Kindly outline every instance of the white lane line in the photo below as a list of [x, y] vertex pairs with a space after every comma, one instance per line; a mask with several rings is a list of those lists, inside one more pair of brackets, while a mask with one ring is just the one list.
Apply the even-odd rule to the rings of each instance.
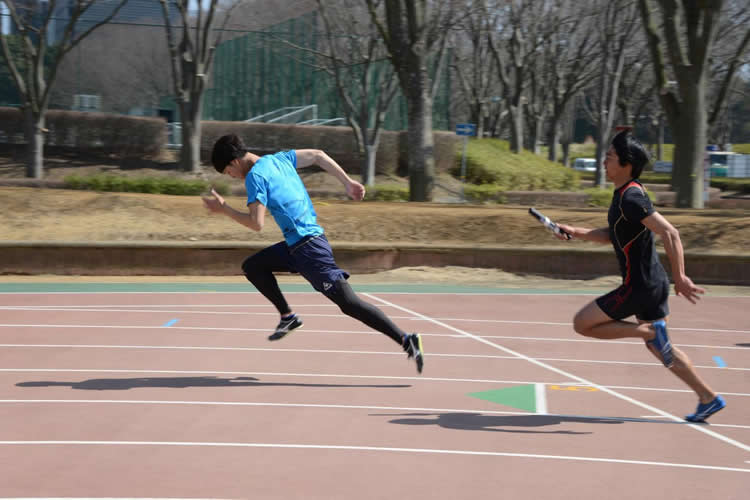
[[[551, 384], [561, 386], [590, 386], [585, 383], [564, 381], [564, 382], [551, 380], [540, 382], [525, 380], [521, 381], [515, 380], [451, 378], [430, 377], [422, 376], [393, 376], [371, 375], [333, 374], [307, 373], [265, 372], [194, 370], [155, 370], [133, 369], [78, 369], [56, 368], [0, 368], [0, 373], [86, 373], [163, 374], [198, 375], [224, 375], [245, 376], [250, 375], [292, 377], [313, 377], [347, 379], [402, 380], [459, 383], [467, 382], [476, 383], [503, 384], [516, 384], [525, 385], [537, 383]], [[669, 392], [692, 393], [693, 391], [685, 389], [672, 389], [651, 387], [621, 386], [608, 385], [603, 387], [611, 389], [634, 390], [662, 392]], [[750, 397], [750, 393], [725, 392], [721, 390], [721, 395], [745, 397]]]
[[714, 470], [750, 473], [750, 468], [737, 468], [707, 465], [618, 459], [612, 458], [532, 454], [446, 449], [408, 448], [365, 446], [275, 443], [221, 442], [186, 442], [164, 441], [54, 441], [38, 440], [40, 441], [0, 441], [0, 445], [51, 445], [55, 446], [66, 445], [142, 446], [212, 447], [251, 448], [304, 449], [350, 451], [362, 451], [408, 453], [500, 457], [527, 458], [587, 462], [611, 463], [635, 465]]
[[[607, 420], [617, 422], [649, 423], [683, 425], [683, 422], [663, 422], [657, 421], [666, 417], [654, 415], [635, 417], [592, 416], [553, 414], [546, 412], [545, 414], [513, 411], [503, 411], [480, 409], [429, 408], [423, 407], [400, 407], [361, 405], [292, 403], [213, 401], [148, 400], [110, 400], [66, 399], [62, 400], [52, 399], [0, 399], [0, 404], [102, 404], [147, 405], [226, 406], [274, 407], [333, 409], [418, 412], [430, 416], [436, 413], [457, 413], [489, 415], [501, 415], [522, 416], [532, 418], [536, 415], [562, 419], [571, 418], [596, 421]], [[711, 424], [712, 427], [722, 427], [744, 429], [750, 429], [749, 425], [725, 424]]]
[[[298, 377], [307, 378], [313, 377], [330, 378], [336, 378], [396, 380], [422, 381], [487, 383], [498, 384], [529, 384], [529, 381], [485, 379], [451, 378], [416, 376], [395, 376], [338, 374], [302, 373], [268, 372], [197, 370], [154, 370], [132, 369], [88, 369], [24, 368], [0, 368], [0, 372], [13, 373], [108, 373], [145, 374], [168, 374], [197, 375], [270, 376]], [[556, 384], [554, 380], [545, 383]]]
[[537, 414], [546, 415], [548, 412], [546, 394], [546, 388], [545, 384], [541, 383], [535, 383], [535, 409]]
[[[55, 308], [33, 307], [35, 308], [0, 307], [0, 310], [25, 310], [37, 312], [44, 311], [89, 312], [136, 312], [152, 314], [157, 313], [172, 313], [206, 315], [246, 315], [277, 316], [278, 312], [268, 312], [248, 311], [242, 312], [220, 311], [207, 311], [163, 309], [111, 309]], [[465, 322], [495, 324], [538, 325], [549, 326], [572, 327], [572, 323], [566, 322], [511, 320], [475, 319], [455, 318], [432, 318], [438, 321]], [[691, 328], [670, 326], [670, 331], [678, 331], [721, 334], [750, 334], [750, 330], [717, 329], [713, 328]], [[304, 316], [327, 318], [347, 318], [339, 314], [305, 313]], [[413, 321], [432, 321], [410, 316], [399, 316], [391, 315], [393, 319]], [[11, 324], [0, 324], [0, 326], [37, 326], [39, 325]], [[592, 342], [592, 340], [584, 339], [567, 339], [568, 341], [587, 342]], [[504, 336], [490, 336], [480, 335], [484, 337], [507, 338]], [[632, 341], [618, 341], [622, 343], [636, 343]], [[390, 307], [396, 307], [392, 306], [385, 304]]]
[[179, 498], [167, 497], [163, 498], [151, 497], [0, 497], [0, 500], [232, 500], [230, 499], [197, 498]]
[[[216, 351], [261, 352], [282, 352], [324, 354], [382, 355], [387, 356], [402, 356], [404, 353], [388, 351], [338, 350], [324, 349], [263, 348], [243, 347], [199, 346], [165, 346], [143, 345], [115, 345], [93, 344], [0, 344], [0, 348], [60, 348], [71, 349], [75, 348], [92, 349], [121, 349], [144, 350], [183, 350]], [[552, 358], [536, 357], [535, 359], [542, 361], [551, 361], [577, 363], [587, 363], [617, 365], [640, 366], [662, 367], [661, 363], [653, 362], [575, 359], [571, 358]], [[504, 359], [511, 360], [524, 361], [516, 356], [487, 355], [481, 354], [435, 353], [431, 352], [429, 356], [449, 358]], [[720, 369], [724, 371], [750, 371], [750, 368], [734, 367], [724, 367], [713, 365], [694, 365], [698, 368], [705, 369]], [[170, 325], [166, 324], [162, 326], [174, 329]]]
[[[391, 305], [404, 312], [418, 316], [448, 329], [467, 336], [492, 347], [525, 360], [540, 367], [566, 377], [608, 393], [617, 398], [641, 407], [650, 412], [665, 416], [675, 421], [682, 422], [682, 419], [669, 413], [608, 388], [589, 381], [583, 378], [505, 347], [469, 333], [401, 306], [392, 303], [368, 293], [363, 295], [379, 302]], [[688, 424], [692, 429], [739, 448], [750, 453], [750, 446], [703, 427], [699, 424]]]
[[[88, 324], [84, 325], [72, 324], [33, 324], [17, 323], [9, 324], [0, 324], [0, 328], [86, 328], [109, 329], [158, 329], [164, 327], [151, 325], [96, 325]], [[571, 342], [594, 343], [602, 345], [601, 340], [589, 339], [547, 337], [529, 337], [474, 334], [485, 339], [498, 339], [526, 341]], [[169, 329], [173, 331], [186, 330], [191, 331], [195, 330], [241, 332], [251, 333], [256, 332], [267, 332], [269, 328], [207, 327], [174, 326]], [[328, 329], [322, 330], [306, 328], [305, 333], [342, 334], [354, 334], [379, 336], [383, 334], [370, 330], [334, 330]], [[737, 350], [741, 351], [745, 350], [750, 351], [749, 347], [712, 345], [702, 345], [674, 343], [680, 347], [687, 348]], [[457, 334], [433, 333], [424, 332], [422, 336], [451, 338], [471, 340], [464, 335]], [[637, 341], [609, 340], [606, 344], [619, 344], [642, 348], [644, 343]]]

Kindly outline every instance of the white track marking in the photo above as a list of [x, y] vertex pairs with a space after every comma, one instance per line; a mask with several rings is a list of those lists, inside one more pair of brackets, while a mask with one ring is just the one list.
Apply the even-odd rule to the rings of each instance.
[[[589, 381], [583, 378], [507, 348], [449, 325], [416, 312], [389, 302], [366, 292], [364, 295], [379, 302], [390, 305], [409, 314], [417, 316], [448, 329], [467, 336], [492, 347], [525, 360], [540, 367], [566, 377], [591, 386], [608, 393], [617, 398], [641, 407], [650, 412], [665, 416], [675, 421], [683, 422], [682, 419], [669, 413], [608, 388]], [[750, 453], [750, 446], [705, 428], [698, 424], [688, 424], [692, 429], [732, 445]]]
[[546, 388], [545, 384], [541, 383], [535, 383], [535, 405], [536, 413], [539, 414], [544, 415], [548, 413], [547, 405], [546, 392]]
[[[82, 369], [30, 368], [0, 368], [0, 373], [95, 373], [142, 374], [219, 375], [248, 376], [277, 376], [311, 378], [309, 377], [336, 378], [396, 380], [448, 382], [461, 382], [503, 384], [529, 384], [529, 381], [486, 379], [450, 378], [415, 376], [392, 376], [376, 375], [342, 374], [300, 373], [270, 372], [230, 371], [202, 370], [154, 370], [132, 369]], [[544, 383], [555, 383], [553, 380]]]
[[651, 466], [697, 469], [750, 473], [750, 468], [738, 468], [693, 464], [647, 461], [618, 459], [612, 458], [514, 453], [449, 449], [404, 448], [390, 447], [333, 445], [278, 443], [216, 442], [138, 441], [43, 441], [0, 441], [0, 446], [27, 445], [43, 446], [48, 445], [56, 446], [65, 445], [73, 446], [77, 445], [90, 446], [102, 445], [107, 446], [145, 446], [205, 447], [258, 448], [293, 449], [305, 449], [347, 451], [362, 451], [431, 454], [473, 456], [527, 458], [587, 462], [610, 463]]
[[[7, 323], [0, 324], [0, 328], [86, 328], [109, 329], [155, 329], [166, 328], [162, 325], [96, 325], [88, 324], [84, 325], [76, 324], [50, 324]], [[473, 334], [486, 339], [499, 339], [525, 341], [572, 342], [594, 343], [602, 344], [602, 340], [568, 338], [508, 336]], [[235, 332], [267, 332], [269, 328], [209, 327], [193, 327], [176, 325], [168, 328], [173, 331], [188, 330], [224, 331]], [[370, 330], [334, 330], [328, 329], [322, 330], [305, 327], [305, 332], [310, 333], [339, 334], [354, 334], [380, 336], [381, 333]], [[736, 350], [748, 350], [748, 347], [711, 345], [702, 345], [675, 343], [679, 347], [688, 348]], [[439, 337], [471, 340], [464, 335], [460, 334], [429, 333], [421, 333], [427, 337]], [[627, 345], [642, 348], [644, 343], [636, 341], [609, 340], [606, 344], [616, 344]], [[706, 368], [716, 368], [714, 365]]]
[[[217, 371], [203, 370], [199, 371], [175, 370], [112, 369], [23, 368], [0, 368], [0, 373], [100, 373], [167, 374], [190, 375], [229, 375], [240, 376], [253, 375], [291, 377], [313, 377], [345, 379], [350, 378], [356, 379], [430, 381], [456, 383], [470, 382], [475, 383], [504, 384], [514, 384], [525, 385], [539, 383], [562, 386], [590, 386], [577, 381], [573, 382], [548, 381], [540, 382], [525, 380], [473, 379], [459, 378], [444, 378], [420, 376], [398, 376], [335, 374], [307, 373], [265, 372]], [[671, 392], [692, 393], [693, 391], [682, 389], [672, 389], [648, 387], [620, 386], [603, 386], [611, 389], [638, 390], [660, 392]], [[750, 397], [750, 393], [721, 392], [721, 394], [729, 396]]]
[[[94, 344], [0, 344], [0, 348], [66, 348], [121, 349], [144, 350], [188, 350], [256, 352], [283, 352], [325, 354], [381, 355], [388, 356], [403, 356], [402, 352], [383, 351], [312, 349], [272, 348], [238, 347], [204, 346], [166, 346], [144, 345], [116, 345]], [[537, 357], [533, 358], [542, 361], [552, 361], [576, 363], [585, 363], [661, 367], [662, 363], [650, 362], [576, 359], [572, 358], [551, 358]], [[524, 361], [516, 356], [509, 355], [505, 356], [499, 355], [440, 353], [431, 352], [429, 356], [449, 358], [501, 359]], [[714, 365], [694, 365], [698, 368], [705, 369], [720, 369], [724, 371], [750, 371], [750, 368], [732, 367], [721, 367]], [[173, 330], [175, 327], [165, 327]]]
[[[212, 401], [149, 400], [107, 400], [67, 399], [63, 400], [49, 399], [0, 399], [0, 404], [107, 404], [140, 405], [232, 406], [267, 407], [309, 408], [332, 409], [394, 411], [419, 412], [427, 414], [440, 413], [462, 413], [471, 414], [523, 416], [532, 418], [536, 415], [528, 412], [487, 410], [483, 409], [457, 409], [414, 407], [399, 407], [360, 405], [291, 403]], [[632, 417], [590, 416], [537, 413], [535, 414], [547, 417], [572, 418], [587, 420], [605, 420], [640, 423], [663, 423], [656, 420], [667, 418], [655, 415]], [[714, 427], [721, 427], [745, 429], [750, 429], [749, 425], [723, 424], [710, 424]], [[670, 424], [680, 425], [682, 422], [666, 422]]]
[[[143, 309], [133, 309], [134, 306], [36, 306], [0, 306], [0, 310], [36, 311], [101, 312], [121, 312], [160, 313], [218, 315], [244, 315], [248, 314], [278, 316], [276, 311], [267, 312], [249, 311], [216, 311], [194, 310], [193, 307], [223, 307], [219, 306], [201, 306], [183, 305], [174, 307], [186, 307], [190, 309], [161, 309], [167, 306], [139, 306]], [[501, 320], [481, 318], [443, 318], [437, 317], [430, 320], [412, 316], [398, 316], [392, 315], [392, 319], [416, 321], [428, 321], [435, 320], [440, 321], [463, 322], [486, 324], [510, 324], [572, 327], [572, 322], [562, 322], [517, 320]], [[679, 331], [709, 333], [729, 333], [750, 334], [750, 330], [718, 329], [669, 326], [670, 331]], [[341, 314], [304, 313], [305, 316], [342, 318]], [[308, 305], [312, 307], [332, 307], [328, 305]], [[267, 306], [254, 305], [245, 307], [259, 307], [268, 308]], [[397, 308], [397, 306], [384, 303], [384, 306]]]

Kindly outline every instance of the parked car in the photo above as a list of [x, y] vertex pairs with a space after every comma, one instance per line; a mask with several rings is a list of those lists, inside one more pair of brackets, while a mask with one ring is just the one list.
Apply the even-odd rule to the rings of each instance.
[[574, 162], [572, 169], [576, 170], [590, 172], [596, 172], [596, 160], [593, 158], [577, 158]]
[[672, 173], [672, 162], [668, 161], [655, 161], [653, 165], [653, 171], [656, 173]]
[[727, 177], [728, 171], [728, 160], [729, 156], [733, 156], [737, 154], [733, 152], [713, 151], [708, 153], [710, 165], [711, 177]]

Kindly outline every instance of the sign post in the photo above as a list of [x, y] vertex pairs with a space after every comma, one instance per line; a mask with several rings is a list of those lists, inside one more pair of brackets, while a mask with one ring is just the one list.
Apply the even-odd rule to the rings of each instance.
[[711, 164], [710, 153], [713, 151], [718, 151], [718, 147], [714, 145], [708, 145], [706, 148], [704, 160], [704, 187], [703, 194], [704, 208], [707, 208], [710, 196], [709, 193], [711, 178]]
[[476, 135], [476, 124], [466, 123], [456, 124], [456, 134], [463, 137], [463, 147], [461, 169], [462, 195], [462, 201], [465, 201], [464, 189], [466, 172], [466, 152], [468, 137]]

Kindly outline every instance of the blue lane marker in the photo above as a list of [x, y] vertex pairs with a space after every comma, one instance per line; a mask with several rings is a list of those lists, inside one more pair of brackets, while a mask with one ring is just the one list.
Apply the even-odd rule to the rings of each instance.
[[169, 327], [175, 324], [178, 320], [179, 319], [173, 319], [162, 325], [165, 327]]
[[719, 367], [725, 367], [727, 366], [723, 359], [719, 356], [713, 356], [713, 359], [718, 366]]

